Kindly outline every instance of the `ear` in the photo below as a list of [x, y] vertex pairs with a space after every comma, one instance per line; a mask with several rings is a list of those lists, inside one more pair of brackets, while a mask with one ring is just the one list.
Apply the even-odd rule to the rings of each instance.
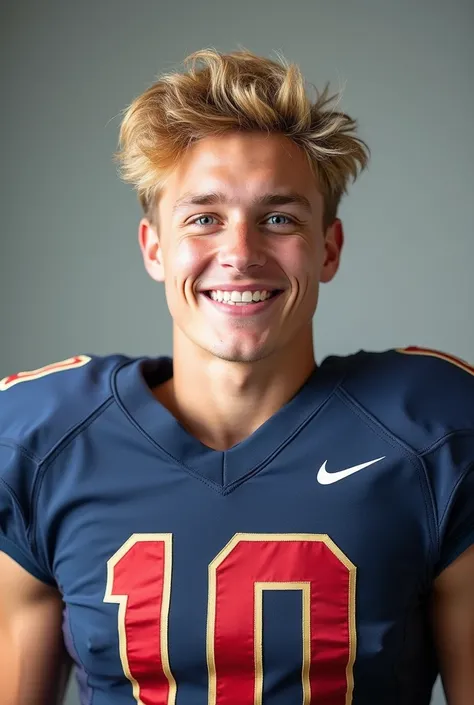
[[324, 238], [324, 257], [325, 257], [320, 276], [320, 282], [326, 283], [331, 281], [339, 269], [340, 259], [344, 243], [344, 232], [342, 223], [337, 217], [327, 229]]
[[142, 218], [139, 224], [138, 233], [139, 244], [146, 270], [153, 280], [160, 282], [164, 282], [164, 276], [163, 255], [157, 230], [147, 218]]

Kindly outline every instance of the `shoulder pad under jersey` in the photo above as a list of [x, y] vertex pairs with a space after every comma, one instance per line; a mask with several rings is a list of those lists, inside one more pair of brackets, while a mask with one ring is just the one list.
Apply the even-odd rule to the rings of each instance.
[[50, 364], [34, 370], [12, 374], [0, 380], [0, 441], [13, 443], [40, 460], [69, 432], [82, 422], [111, 397], [111, 375], [117, 367], [128, 359], [121, 355], [99, 356], [77, 355], [60, 362]]
[[412, 346], [390, 350], [380, 353], [359, 353], [357, 363], [352, 365], [343, 385], [347, 392], [384, 426], [415, 449], [421, 450], [454, 432], [474, 433], [474, 367], [458, 358], [436, 350]]

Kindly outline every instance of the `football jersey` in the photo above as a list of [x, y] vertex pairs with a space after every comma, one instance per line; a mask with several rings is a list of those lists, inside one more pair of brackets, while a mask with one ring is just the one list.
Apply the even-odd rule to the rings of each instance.
[[152, 388], [172, 377], [172, 359], [79, 356], [38, 370], [11, 375], [0, 382], [0, 548], [39, 580], [57, 587], [63, 597], [63, 638], [75, 665], [81, 705], [428, 705], [438, 669], [429, 620], [430, 595], [436, 576], [474, 542], [474, 371], [466, 364], [435, 351], [409, 349], [328, 358], [317, 367], [297, 394], [249, 437], [224, 452], [211, 449], [191, 435], [154, 397]]

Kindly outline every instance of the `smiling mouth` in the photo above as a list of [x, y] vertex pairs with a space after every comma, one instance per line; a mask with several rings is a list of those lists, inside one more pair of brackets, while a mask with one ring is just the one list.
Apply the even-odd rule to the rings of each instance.
[[263, 289], [258, 291], [229, 291], [211, 290], [203, 292], [206, 296], [216, 303], [239, 307], [246, 306], [250, 306], [263, 303], [277, 296], [284, 291], [280, 289], [270, 290]]

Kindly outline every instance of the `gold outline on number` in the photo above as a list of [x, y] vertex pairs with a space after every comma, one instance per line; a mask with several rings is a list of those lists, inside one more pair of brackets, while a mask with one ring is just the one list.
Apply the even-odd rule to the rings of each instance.
[[[216, 705], [217, 690], [215, 656], [216, 587], [217, 569], [239, 543], [246, 541], [251, 541], [255, 542], [266, 541], [298, 542], [309, 541], [324, 543], [335, 556], [347, 569], [349, 574], [348, 607], [349, 641], [349, 656], [346, 668], [346, 692], [345, 705], [351, 705], [354, 685], [353, 674], [357, 643], [356, 628], [356, 567], [328, 535], [324, 534], [257, 534], [237, 533], [232, 538], [210, 563], [208, 568], [209, 584], [206, 647], [206, 652], [209, 678], [208, 705]], [[302, 678], [304, 705], [311, 703], [311, 695], [309, 675], [310, 659], [310, 650], [308, 658], [307, 671], [307, 679], [305, 683], [305, 641], [306, 627], [304, 623], [305, 611], [305, 601], [303, 596], [303, 653]], [[254, 695], [254, 705], [261, 705], [260, 687], [255, 684]], [[257, 681], [257, 661], [262, 657], [257, 655], [257, 644], [254, 643], [255, 662], [256, 666], [255, 679]], [[263, 690], [263, 666], [260, 665], [262, 684]], [[307, 608], [309, 632], [309, 622], [310, 604]], [[284, 582], [271, 584], [283, 585], [292, 584]], [[296, 584], [301, 589], [302, 582]], [[308, 638], [308, 648], [310, 649], [310, 640]], [[260, 585], [268, 585], [261, 581]]]
[[115, 603], [119, 604], [118, 616], [119, 652], [124, 673], [132, 685], [133, 695], [138, 705], [145, 705], [140, 698], [140, 686], [131, 673], [127, 653], [127, 640], [125, 626], [125, 619], [128, 599], [128, 595], [116, 595], [112, 594], [114, 571], [116, 565], [137, 542], [159, 541], [164, 543], [164, 562], [163, 589], [161, 609], [161, 617], [159, 629], [161, 653], [161, 663], [164, 674], [168, 681], [169, 686], [168, 705], [174, 705], [176, 698], [176, 682], [170, 668], [168, 648], [168, 625], [171, 589], [172, 555], [172, 534], [152, 533], [136, 533], [131, 536], [116, 552], [107, 562], [107, 583], [103, 601], [109, 603]]
[[311, 596], [310, 591], [311, 583], [303, 581], [293, 582], [255, 582], [254, 587], [254, 640], [255, 662], [255, 688], [254, 701], [255, 705], [262, 705], [263, 699], [263, 590], [269, 590], [292, 591], [299, 590], [302, 594], [302, 642], [303, 648], [302, 673], [303, 705], [310, 705], [311, 692], [309, 675], [310, 671], [311, 646], [310, 639], [310, 614]]

